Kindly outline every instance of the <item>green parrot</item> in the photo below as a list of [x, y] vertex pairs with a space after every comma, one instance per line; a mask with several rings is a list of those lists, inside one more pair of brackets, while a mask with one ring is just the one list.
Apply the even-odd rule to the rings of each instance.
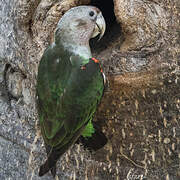
[[[49, 170], [55, 178], [56, 172], [56, 164], [61, 155], [67, 151], [70, 147], [73, 144], [77, 141], [79, 137], [90, 138], [95, 134], [94, 139], [97, 137], [96, 128], [93, 127], [92, 120], [97, 107], [102, 97], [104, 88], [104, 77], [98, 60], [92, 57], [89, 45], [89, 40], [97, 35], [101, 38], [105, 31], [105, 21], [100, 10], [98, 8], [91, 6], [78, 6], [67, 11], [62, 17], [58, 23], [54, 37], [54, 41], [45, 51], [41, 59], [38, 70], [37, 83], [37, 104], [41, 131], [44, 141], [47, 154], [47, 159], [44, 164], [40, 167], [39, 176], [44, 176]], [[100, 139], [99, 141], [100, 145], [102, 143]], [[103, 136], [101, 132], [99, 136]]]

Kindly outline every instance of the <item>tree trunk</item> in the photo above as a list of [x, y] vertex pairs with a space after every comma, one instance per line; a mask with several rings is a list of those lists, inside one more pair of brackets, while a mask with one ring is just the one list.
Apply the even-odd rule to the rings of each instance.
[[60, 160], [58, 166], [58, 179], [128, 179], [158, 179], [175, 180], [180, 179], [180, 76], [180, 0], [171, 1], [167, 0], [116, 0], [112, 1], [94, 0], [53, 0], [0, 0], [0, 6], [0, 88], [0, 179], [51, 179], [50, 173], [41, 178], [38, 177], [38, 168], [44, 161], [46, 156], [39, 128], [35, 100], [35, 93], [37, 68], [43, 52], [53, 39], [53, 32], [59, 19], [66, 11], [72, 7], [84, 4], [90, 4], [99, 7], [102, 11], [107, 23], [107, 30], [103, 39], [98, 44], [95, 40], [91, 41], [93, 56], [102, 62], [109, 84], [94, 119], [107, 136], [108, 142], [102, 149], [94, 153], [89, 152], [79, 145], [74, 145]]

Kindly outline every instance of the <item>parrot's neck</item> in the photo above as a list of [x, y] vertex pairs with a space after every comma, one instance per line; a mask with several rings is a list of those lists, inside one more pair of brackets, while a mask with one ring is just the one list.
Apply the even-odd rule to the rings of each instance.
[[87, 59], [88, 57], [88, 59], [92, 57], [91, 51], [89, 45], [85, 46], [79, 45], [64, 45], [65, 49], [66, 49], [76, 55], [78, 55], [82, 57]]
[[75, 38], [70, 38], [65, 36], [65, 34], [61, 34], [59, 31], [59, 36], [54, 39], [55, 44], [58, 46], [63, 46], [63, 48], [71, 53], [72, 53], [79, 56], [83, 57], [84, 59], [88, 59], [92, 57], [91, 51], [89, 45], [89, 40], [87, 37], [86, 40], [82, 39], [81, 41], [80, 37], [81, 37], [80, 35], [79, 39]]
[[69, 44], [64, 43], [63, 45], [65, 49], [72, 53], [81, 57], [84, 59], [87, 59], [92, 58], [91, 50], [90, 49], [89, 44], [85, 45]]

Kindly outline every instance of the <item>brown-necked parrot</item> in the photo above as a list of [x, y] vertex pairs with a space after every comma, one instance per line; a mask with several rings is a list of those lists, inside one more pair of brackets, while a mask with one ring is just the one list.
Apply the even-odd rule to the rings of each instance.
[[[90, 39], [98, 35], [102, 37], [105, 31], [105, 21], [100, 10], [98, 8], [91, 6], [78, 6], [67, 11], [62, 17], [58, 23], [54, 36], [54, 41], [45, 51], [39, 64], [37, 80], [37, 104], [41, 131], [45, 144], [47, 155], [48, 156], [46, 162], [40, 167], [39, 176], [42, 176], [51, 170], [52, 175], [56, 176], [56, 164], [61, 155], [69, 149], [71, 145], [75, 143], [80, 136], [87, 138], [96, 137], [96, 128], [93, 127], [92, 120], [97, 107], [102, 97], [104, 88], [104, 80], [102, 71], [100, 67], [99, 61], [92, 57], [89, 42]], [[101, 139], [98, 143], [102, 144]]]

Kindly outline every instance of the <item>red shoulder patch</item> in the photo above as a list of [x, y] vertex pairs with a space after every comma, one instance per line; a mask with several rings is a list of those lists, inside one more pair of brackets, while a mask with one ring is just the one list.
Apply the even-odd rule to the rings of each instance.
[[101, 62], [95, 58], [92, 57], [91, 59], [96, 63], [98, 63], [100, 68], [101, 74], [103, 71], [101, 65], [99, 63]]
[[100, 61], [95, 58], [91, 58], [95, 63], [100, 63], [98, 62]]

